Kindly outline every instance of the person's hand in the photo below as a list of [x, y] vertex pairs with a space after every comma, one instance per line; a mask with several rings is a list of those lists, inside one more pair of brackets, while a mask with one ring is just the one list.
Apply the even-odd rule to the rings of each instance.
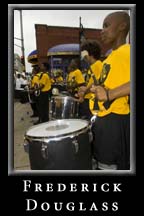
[[79, 87], [82, 89], [79, 89], [78, 93], [77, 91], [77, 95], [79, 102], [83, 102], [84, 101], [84, 97], [85, 93], [82, 88], [83, 87]]
[[95, 94], [96, 94], [96, 90], [97, 86], [93, 85], [92, 85], [90, 89], [90, 93], [91, 92]]
[[95, 94], [97, 99], [99, 100], [97, 101], [104, 101], [104, 102], [108, 100], [107, 90], [103, 87], [99, 85], [97, 86], [92, 85], [91, 89], [90, 90], [91, 92]]
[[86, 86], [80, 86], [79, 88], [79, 92], [85, 92], [87, 88]]
[[29, 86], [27, 84], [24, 88], [25, 91], [29, 91]]

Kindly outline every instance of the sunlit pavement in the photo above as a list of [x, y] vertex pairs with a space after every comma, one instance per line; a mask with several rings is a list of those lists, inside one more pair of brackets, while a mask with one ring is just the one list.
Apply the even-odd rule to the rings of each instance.
[[[33, 122], [37, 120], [37, 118], [31, 118], [29, 117], [33, 114], [32, 113], [31, 107], [29, 103], [25, 103], [23, 104], [17, 101], [15, 102], [14, 103], [14, 120], [13, 137], [10, 138], [13, 139], [14, 139], [14, 147], [12, 151], [10, 151], [12, 155], [13, 153], [15, 154], [10, 156], [14, 157], [14, 170], [30, 170], [29, 159], [28, 154], [25, 152], [23, 144], [24, 144], [24, 136], [25, 132], [29, 129], [29, 127], [33, 126]], [[11, 147], [12, 143], [10, 144], [9, 142], [9, 147]]]

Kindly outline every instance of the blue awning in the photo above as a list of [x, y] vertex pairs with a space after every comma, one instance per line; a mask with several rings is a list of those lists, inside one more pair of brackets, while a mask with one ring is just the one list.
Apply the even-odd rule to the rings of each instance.
[[53, 47], [48, 50], [47, 55], [47, 56], [51, 56], [64, 55], [78, 55], [79, 53], [80, 48], [79, 50], [79, 44], [72, 43], [70, 44], [60, 44]]

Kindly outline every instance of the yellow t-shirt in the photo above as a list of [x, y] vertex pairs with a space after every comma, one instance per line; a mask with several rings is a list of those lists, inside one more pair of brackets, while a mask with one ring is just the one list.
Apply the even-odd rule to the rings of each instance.
[[[97, 80], [98, 79], [99, 79], [101, 71], [102, 71], [102, 62], [99, 60], [96, 61], [96, 62], [91, 65], [91, 69]], [[90, 99], [94, 97], [92, 96], [95, 94], [91, 93], [87, 93], [84, 98], [86, 99]], [[87, 85], [88, 88], [93, 82], [94, 84], [94, 81], [92, 77], [91, 76]], [[87, 72], [90, 73], [90, 71]]]
[[61, 76], [54, 79], [56, 80], [54, 81], [59, 82], [63, 82], [63, 77]]
[[[78, 69], [75, 70], [70, 72], [67, 77], [67, 85], [69, 86], [70, 84], [70, 86], [74, 85], [75, 86], [76, 84], [76, 87], [78, 83], [79, 84], [85, 83], [85, 82], [82, 72]], [[77, 87], [73, 90], [76, 91], [78, 90], [78, 87]]]
[[[119, 48], [113, 51], [112, 52], [104, 61], [103, 64], [103, 69], [100, 77], [106, 76], [105, 75], [105, 73], [108, 72], [108, 74], [106, 79], [104, 82], [104, 86], [109, 89], [112, 89], [117, 87], [130, 81], [130, 45], [128, 44], [126, 44], [119, 47]], [[130, 110], [128, 102], [128, 96], [124, 96], [126, 97], [121, 97], [119, 98], [114, 100], [114, 101], [106, 111], [105, 107], [104, 109], [103, 102], [98, 102], [100, 110], [97, 115], [100, 116], [104, 116], [110, 113], [123, 114], [127, 114], [131, 111]]]
[[51, 80], [51, 84], [55, 83], [54, 79], [53, 78], [49, 79]]
[[72, 71], [68, 74], [67, 81], [68, 82], [72, 80], [74, 78], [77, 83], [78, 84], [85, 83], [85, 81], [81, 71], [79, 69], [75, 69], [77, 70]]
[[31, 82], [31, 87], [34, 87], [35, 84], [39, 85], [37, 84], [39, 84], [39, 80], [41, 73], [40, 71], [39, 73], [35, 74], [32, 79]]
[[50, 90], [51, 88], [51, 80], [48, 74], [49, 73], [43, 73], [41, 79], [40, 77], [39, 84], [45, 85], [44, 86], [41, 90], [41, 92], [45, 92]]

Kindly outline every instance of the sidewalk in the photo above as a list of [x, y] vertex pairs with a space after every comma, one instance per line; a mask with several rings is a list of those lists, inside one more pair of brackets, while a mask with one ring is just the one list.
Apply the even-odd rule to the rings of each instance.
[[24, 142], [24, 136], [25, 132], [29, 129], [29, 127], [33, 126], [33, 122], [37, 120], [37, 118], [30, 118], [31, 114], [32, 116], [32, 111], [31, 107], [29, 103], [25, 103], [23, 104], [17, 101], [15, 102], [14, 103], [14, 170], [30, 170], [29, 160], [29, 156], [28, 155], [24, 150], [23, 144]]

